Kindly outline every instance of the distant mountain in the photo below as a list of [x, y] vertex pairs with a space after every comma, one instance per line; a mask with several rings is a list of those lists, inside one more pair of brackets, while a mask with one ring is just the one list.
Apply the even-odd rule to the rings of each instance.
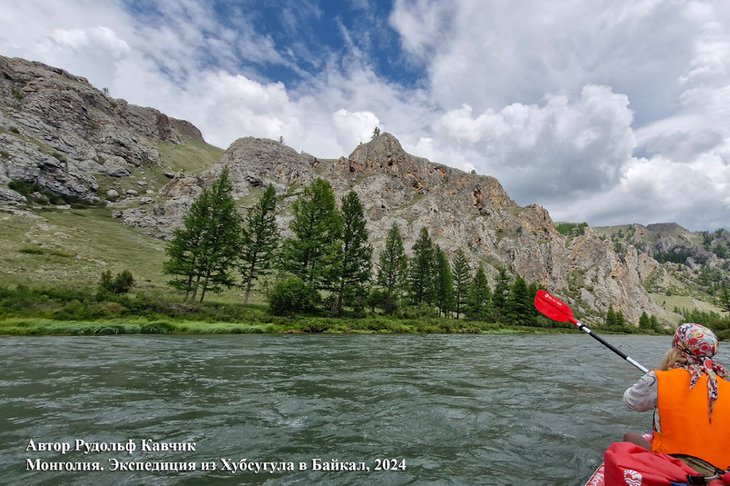
[[[423, 226], [447, 253], [463, 248], [473, 263], [482, 262], [493, 279], [499, 266], [554, 291], [573, 305], [582, 318], [602, 319], [610, 306], [622, 312], [634, 323], [644, 311], [670, 323], [679, 318], [647, 292], [681, 292], [706, 300], [712, 299], [699, 279], [705, 268], [717, 269], [727, 279], [727, 259], [712, 249], [727, 236], [702, 236], [665, 225], [593, 228], [568, 224], [569, 231], [559, 231], [546, 210], [536, 205], [521, 207], [512, 201], [495, 178], [465, 172], [406, 153], [393, 135], [384, 133], [356, 147], [348, 157], [321, 159], [272, 140], [244, 137], [234, 142], [225, 152], [205, 143], [197, 128], [151, 108], [136, 107], [93, 88], [86, 80], [38, 63], [0, 57], [0, 201], [8, 204], [49, 203], [42, 198], [57, 195], [63, 200], [108, 203], [117, 219], [159, 238], [168, 238], [197, 194], [227, 166], [230, 170], [240, 206], [251, 206], [269, 182], [275, 185], [281, 201], [279, 224], [285, 230], [291, 217], [291, 204], [303, 187], [319, 176], [330, 181], [339, 197], [354, 189], [364, 202], [371, 237], [377, 254], [392, 223], [400, 225], [408, 251]], [[672, 263], [688, 250], [688, 261]], [[690, 277], [678, 280], [682, 271]]]
[[613, 244], [616, 251], [620, 252], [629, 247], [633, 247], [661, 263], [662, 272], [653, 276], [645, 281], [645, 287], [653, 292], [674, 295], [690, 295], [701, 299], [713, 301], [722, 285], [730, 285], [730, 232], [724, 229], [714, 231], [692, 232], [675, 223], [660, 223], [644, 226], [637, 224], [595, 228], [596, 233]]

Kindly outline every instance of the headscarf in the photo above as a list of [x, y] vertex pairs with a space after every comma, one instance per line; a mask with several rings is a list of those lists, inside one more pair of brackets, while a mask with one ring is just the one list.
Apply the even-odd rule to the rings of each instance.
[[710, 421], [715, 401], [719, 394], [718, 390], [717, 377], [724, 378], [728, 375], [728, 371], [722, 366], [711, 358], [716, 354], [719, 345], [717, 338], [713, 332], [704, 326], [693, 323], [684, 323], [677, 328], [673, 341], [673, 347], [680, 351], [687, 359], [687, 365], [683, 366], [691, 373], [690, 389], [693, 388], [703, 373], [707, 375], [708, 403]]

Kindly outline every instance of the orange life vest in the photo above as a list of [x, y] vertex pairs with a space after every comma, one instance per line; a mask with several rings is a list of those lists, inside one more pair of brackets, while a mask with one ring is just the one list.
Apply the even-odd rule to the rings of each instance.
[[718, 377], [718, 397], [714, 405], [711, 423], [708, 416], [707, 377], [704, 373], [690, 391], [690, 372], [683, 369], [674, 369], [667, 371], [656, 371], [658, 382], [658, 411], [662, 432], [655, 432], [652, 442], [652, 450], [656, 452], [691, 455], [702, 459], [720, 468], [730, 468], [730, 383]]

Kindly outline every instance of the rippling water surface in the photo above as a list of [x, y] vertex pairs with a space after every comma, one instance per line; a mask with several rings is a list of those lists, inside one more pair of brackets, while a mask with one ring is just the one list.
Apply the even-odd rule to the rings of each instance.
[[[3, 484], [383, 484], [582, 484], [598, 464], [607, 445], [630, 429], [642, 431], [650, 426], [651, 415], [628, 412], [621, 402], [622, 393], [641, 373], [583, 333], [565, 335], [426, 335], [422, 336], [324, 335], [49, 337], [26, 338], [0, 337], [0, 476]], [[74, 445], [75, 439], [99, 443], [155, 441], [195, 444], [195, 451], [149, 451], [63, 454], [28, 450], [29, 440]], [[305, 463], [310, 467], [313, 459], [364, 462], [371, 471], [299, 471], [259, 474], [224, 471], [221, 460], [244, 460]], [[670, 337], [622, 336], [608, 339], [645, 365], [653, 367], [670, 344]], [[198, 470], [178, 472], [110, 471], [110, 461], [195, 462]], [[54, 462], [100, 462], [104, 472], [29, 471], [27, 459]], [[405, 460], [405, 470], [374, 471], [377, 459]], [[215, 462], [217, 471], [200, 471], [201, 463]]]

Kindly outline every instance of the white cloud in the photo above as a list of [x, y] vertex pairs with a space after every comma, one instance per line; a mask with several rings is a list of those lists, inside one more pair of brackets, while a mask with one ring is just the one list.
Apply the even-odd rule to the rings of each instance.
[[[562, 206], [551, 214], [558, 219], [573, 221], [585, 221], [596, 217], [606, 224], [624, 224], [630, 222], [650, 223], [659, 222], [679, 222], [688, 226], [687, 221], [697, 221], [700, 217], [704, 224], [696, 229], [728, 227], [727, 216], [730, 211], [730, 171], [726, 165], [718, 171], [709, 172], [711, 176], [704, 170], [714, 163], [709, 161], [705, 167], [695, 167], [658, 157], [651, 159], [634, 159], [629, 165], [622, 183], [608, 191], [593, 193], [580, 200], [580, 204]], [[632, 219], [627, 219], [627, 215], [631, 215]]]
[[233, 75], [222, 72], [206, 76], [203, 80], [201, 88], [206, 94], [204, 110], [206, 114], [206, 125], [210, 127], [213, 134], [211, 141], [222, 146], [227, 146], [227, 142], [246, 134], [247, 135], [277, 139], [284, 134], [292, 123], [298, 123], [297, 119], [289, 114], [290, 102], [284, 86], [280, 83], [262, 84], [249, 79], [242, 75]]
[[131, 51], [130, 46], [111, 29], [105, 26], [98, 26], [85, 29], [56, 29], [38, 43], [37, 49], [41, 57], [45, 59], [54, 59], [56, 63], [64, 67], [72, 73], [89, 73], [90, 81], [97, 86], [109, 89], [115, 87], [117, 72], [117, 63], [127, 57]]
[[333, 121], [339, 145], [343, 147], [355, 147], [358, 143], [369, 141], [375, 127], [379, 127], [380, 123], [376, 115], [368, 111], [351, 112], [346, 109], [339, 109], [333, 115]]
[[[573, 101], [562, 95], [547, 95], [542, 106], [534, 105], [512, 104], [499, 111], [488, 110], [475, 117], [468, 105], [448, 112], [433, 124], [439, 140], [431, 144], [433, 153], [446, 157], [455, 151], [469, 156], [471, 164], [479, 173], [493, 175], [503, 183], [512, 197], [524, 204], [538, 200], [546, 201], [565, 197], [569, 198], [591, 191], [602, 190], [617, 184], [636, 144], [631, 126], [632, 116], [626, 96], [613, 93], [610, 88], [601, 86], [585, 86], [578, 100]], [[461, 159], [460, 164], [466, 165], [467, 159]]]
[[[545, 2], [537, 0], [510, 2], [396, 0], [388, 24], [399, 33], [408, 61], [422, 66], [427, 77], [409, 88], [377, 75], [373, 61], [346, 37], [358, 34], [376, 46], [380, 37], [359, 24], [356, 33], [333, 21], [332, 29], [343, 37], [343, 52], [314, 53], [303, 44], [277, 45], [244, 7], [226, 4], [229, 22], [221, 23], [213, 4], [199, 0], [158, 0], [143, 7], [154, 8], [154, 15], [133, 14], [121, 0], [26, 0], [0, 3], [0, 53], [42, 61], [86, 77], [99, 88], [108, 87], [114, 95], [195, 123], [211, 143], [224, 147], [240, 136], [284, 137], [286, 144], [324, 158], [346, 155], [377, 126], [396, 135], [408, 151], [445, 164], [496, 176], [517, 202], [544, 204], [555, 219], [584, 220], [594, 223], [675, 221], [693, 229], [729, 227], [730, 153], [730, 4], [710, 1], [670, 2], [651, 0]], [[272, 67], [286, 68], [303, 76], [297, 85], [287, 85], [263, 75]], [[291, 16], [288, 27], [294, 36], [305, 24]], [[324, 15], [314, 4], [308, 3], [313, 19]], [[318, 70], [307, 74], [302, 66]]]

